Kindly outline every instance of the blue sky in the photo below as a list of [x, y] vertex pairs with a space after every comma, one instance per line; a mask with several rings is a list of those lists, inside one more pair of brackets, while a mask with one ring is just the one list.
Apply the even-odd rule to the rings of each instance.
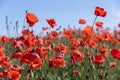
[[[47, 18], [54, 18], [56, 21], [58, 25], [62, 25], [62, 27], [67, 27], [68, 24], [72, 26], [72, 25], [76, 25], [76, 27], [81, 26], [78, 24], [78, 20], [81, 19], [81, 18], [86, 20], [88, 25], [91, 25], [95, 17], [94, 14], [94, 10], [96, 6], [103, 7], [107, 12], [107, 16], [104, 18], [100, 17], [96, 20], [99, 21], [104, 21], [104, 27], [110, 27], [113, 29], [120, 21], [120, 0], [85, 0], [0, 0], [0, 35], [6, 35], [6, 29], [5, 20], [5, 16], [8, 16], [9, 23], [12, 22], [12, 24], [8, 27], [10, 27], [10, 31], [12, 34], [13, 30], [12, 30], [15, 25], [15, 22], [18, 21], [19, 23], [19, 34], [22, 29], [25, 17], [25, 12], [26, 10], [29, 12], [36, 14], [39, 19], [39, 21], [33, 28], [36, 34], [38, 34], [41, 30], [42, 26], [43, 27], [49, 26], [48, 25], [45, 20]], [[25, 25], [27, 25], [26, 22]]]

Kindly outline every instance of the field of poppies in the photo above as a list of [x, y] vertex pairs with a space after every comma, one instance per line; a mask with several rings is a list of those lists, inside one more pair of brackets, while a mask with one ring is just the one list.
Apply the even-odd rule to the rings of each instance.
[[[96, 7], [94, 12], [95, 18], [92, 25], [86, 24], [87, 23], [85, 19], [79, 19], [78, 23], [82, 26], [77, 28], [70, 26], [62, 30], [60, 26], [56, 26], [58, 25], [55, 20], [56, 19], [46, 19], [47, 24], [48, 23], [49, 27], [44, 27], [42, 31], [47, 34], [43, 35], [45, 36], [39, 35], [34, 35], [34, 31], [33, 31], [29, 28], [34, 28], [34, 25], [38, 23], [39, 21], [38, 17], [34, 14], [32, 13], [26, 12], [26, 22], [29, 25], [27, 29], [23, 29], [21, 33], [21, 36], [18, 36], [18, 32], [16, 32], [17, 36], [18, 37], [2, 36], [0, 38], [0, 80], [120, 80], [120, 30], [114, 30], [112, 34], [109, 27], [103, 30], [103, 22], [101, 21], [97, 21], [97, 18], [103, 18], [107, 16], [107, 12], [103, 9], [105, 8]], [[80, 29], [83, 25], [84, 29]], [[17, 29], [16, 27], [16, 31], [18, 31]], [[120, 27], [120, 25], [117, 26]]]

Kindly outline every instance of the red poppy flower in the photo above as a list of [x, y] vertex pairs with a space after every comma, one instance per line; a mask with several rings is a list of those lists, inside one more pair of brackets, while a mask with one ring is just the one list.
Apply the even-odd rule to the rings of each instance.
[[117, 52], [116, 59], [120, 60], [120, 51], [118, 54]]
[[115, 58], [117, 58], [117, 54], [120, 53], [119, 49], [117, 48], [111, 50], [111, 55]]
[[5, 43], [9, 42], [8, 41], [8, 38], [6, 36], [2, 36], [1, 40]]
[[93, 40], [89, 40], [88, 43], [89, 46], [92, 47], [97, 47], [99, 45]]
[[2, 72], [4, 76], [7, 76], [8, 74], [8, 70], [3, 70]]
[[64, 53], [68, 52], [67, 51], [67, 46], [63, 45], [65, 44], [61, 44], [58, 46], [60, 51]]
[[17, 71], [12, 70], [8, 71], [8, 76], [10, 79], [19, 80], [20, 80], [20, 75], [18, 71]]
[[34, 61], [40, 59], [40, 56], [36, 53], [26, 53], [26, 54], [22, 56], [21, 61], [22, 62], [27, 62], [25, 61], [29, 62]]
[[59, 57], [52, 57], [54, 58], [50, 58], [49, 63], [49, 67], [53, 68], [62, 67], [62, 68], [65, 67], [65, 60], [64, 60]]
[[14, 40], [13, 43], [14, 47], [18, 50], [22, 50], [22, 46], [24, 45], [22, 41], [20, 40]]
[[86, 21], [84, 19], [80, 19], [79, 22], [79, 24], [86, 24]]
[[78, 50], [74, 50], [71, 56], [71, 61], [70, 59], [71, 64], [75, 64], [77, 62], [75, 61], [80, 61], [81, 62], [85, 60], [83, 60], [84, 56], [83, 53], [79, 52]]
[[79, 70], [74, 70], [74, 74], [77, 76], [79, 74]]
[[1, 71], [0, 73], [0, 78], [2, 78], [3, 77], [3, 73]]
[[108, 31], [106, 32], [105, 33], [105, 38], [108, 42], [112, 42], [112, 37], [110, 32]]
[[37, 23], [39, 21], [35, 14], [31, 13], [27, 13], [26, 16], [27, 23], [28, 23], [31, 28], [35, 23]]
[[55, 31], [51, 31], [51, 35], [55, 38], [57, 37], [57, 32]]
[[87, 57], [88, 56], [92, 56], [92, 53], [90, 52], [86, 52]]
[[60, 52], [60, 51], [64, 53], [68, 52], [67, 51], [67, 46], [66, 46], [62, 44], [59, 45], [54, 48], [55, 53], [56, 52]]
[[103, 26], [103, 22], [96, 22], [96, 26], [102, 28]]
[[37, 59], [39, 60], [33, 61], [30, 63], [30, 67], [28, 68], [33, 69], [40, 68], [43, 64], [42, 60], [41, 59]]
[[9, 61], [9, 57], [5, 56], [4, 58], [0, 59], [0, 65], [4, 66], [5, 68], [5, 66], [8, 67], [11, 65]]
[[94, 37], [94, 31], [92, 26], [87, 26], [83, 29], [82, 34], [83, 32], [83, 39], [89, 39]]
[[56, 21], [53, 19], [46, 19], [47, 22], [53, 29], [56, 25], [57, 27]]
[[55, 59], [63, 59], [64, 55], [65, 54], [61, 52], [60, 51], [56, 57], [55, 55]]
[[96, 34], [96, 39], [100, 42], [102, 42], [104, 39], [104, 35], [102, 34]]
[[34, 49], [29, 48], [25, 50], [22, 54], [21, 60], [19, 61], [26, 63], [30, 63], [32, 61], [39, 60], [40, 58], [40, 56], [36, 53]]
[[21, 59], [22, 55], [21, 52], [17, 51], [14, 53], [13, 52], [12, 58], [15, 59]]
[[114, 67], [118, 64], [116, 62], [110, 62], [110, 67]]
[[20, 66], [11, 65], [9, 68], [10, 68], [10, 70], [18, 71], [18, 72], [22, 70], [22, 67]]
[[69, 30], [64, 30], [64, 36], [70, 39], [70, 38], [74, 38], [73, 37], [71, 30], [67, 29]]
[[100, 47], [98, 50], [102, 56], [103, 55], [106, 59], [108, 56], [108, 48], [106, 47]]
[[107, 13], [108, 12], [104, 11], [104, 8], [96, 7], [95, 9], [95, 13], [93, 13], [97, 16], [105, 17]]
[[44, 41], [46, 46], [49, 46], [53, 43], [51, 41], [46, 39], [45, 41]]
[[94, 61], [92, 61], [96, 64], [100, 64], [98, 63], [103, 64], [105, 62], [105, 58], [101, 55], [96, 55], [95, 53], [94, 57]]
[[48, 53], [46, 48], [44, 47], [40, 47], [36, 49], [36, 52], [41, 56], [39, 57], [47, 59], [48, 57]]
[[0, 58], [6, 57], [5, 56], [3, 49], [4, 51], [4, 49], [1, 45], [0, 47]]
[[24, 35], [28, 35], [29, 30], [28, 29], [24, 29], [23, 31], [22, 29], [22, 34]]
[[70, 62], [72, 65], [76, 64], [76, 61], [72, 55], [71, 54]]
[[10, 65], [10, 62], [4, 61], [2, 65], [4, 67], [10, 67], [11, 63]]

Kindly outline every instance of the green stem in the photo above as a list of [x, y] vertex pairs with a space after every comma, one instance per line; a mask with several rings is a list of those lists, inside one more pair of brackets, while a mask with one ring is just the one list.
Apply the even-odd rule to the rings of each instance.
[[47, 76], [51, 69], [49, 68], [46, 73], [45, 76], [45, 80], [46, 80]]
[[34, 78], [34, 71], [31, 70], [30, 74], [31, 76], [31, 80], [34, 80], [35, 76]]
[[16, 29], [17, 39], [18, 37], [18, 21], [16, 21]]
[[96, 21], [98, 16], [96, 16], [93, 22], [92, 26], [94, 29], [94, 25]]
[[30, 34], [30, 27], [28, 25], [28, 38]]
[[69, 71], [73, 66], [72, 64], [66, 71]]

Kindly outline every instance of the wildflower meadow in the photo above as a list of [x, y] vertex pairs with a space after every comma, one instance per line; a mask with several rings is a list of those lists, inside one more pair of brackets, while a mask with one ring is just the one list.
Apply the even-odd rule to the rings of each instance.
[[[102, 29], [105, 22], [99, 21], [98, 18], [104, 19], [108, 14], [106, 10], [105, 9], [98, 6], [96, 6], [93, 11], [95, 18], [92, 24], [92, 25], [87, 24], [87, 21], [84, 19], [80, 19], [75, 22], [78, 22], [80, 26], [79, 27], [73, 26], [67, 26], [66, 28], [62, 29], [59, 25], [54, 18], [46, 19], [45, 20], [48, 25], [45, 25], [49, 27], [43, 27], [41, 31], [45, 35], [35, 35], [33, 30], [34, 26], [38, 23], [40, 19], [34, 12], [30, 12], [26, 11], [25, 17], [25, 21], [28, 25], [27, 28], [26, 28], [21, 31], [21, 35], [17, 35], [19, 30], [16, 24], [16, 35], [18, 36], [13, 37], [8, 36], [10, 35], [2, 35], [0, 38], [0, 80], [120, 80], [120, 30], [113, 30], [113, 32], [111, 32], [111, 30], [108, 26], [106, 29]], [[120, 24], [118, 24], [118, 29], [120, 26]], [[83, 29], [80, 27], [84, 27]]]

